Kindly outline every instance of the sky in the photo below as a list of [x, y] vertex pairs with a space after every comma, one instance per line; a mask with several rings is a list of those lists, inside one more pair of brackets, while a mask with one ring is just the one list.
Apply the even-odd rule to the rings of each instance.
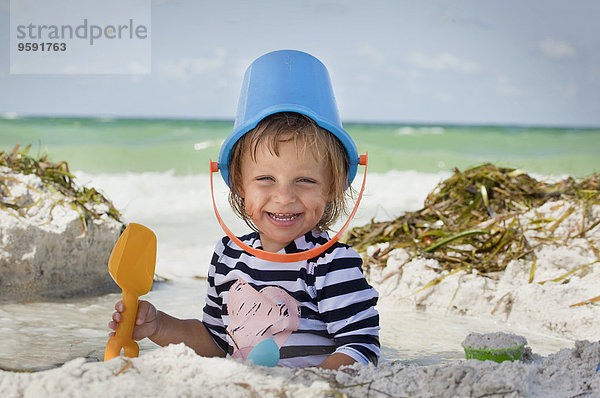
[[[233, 119], [244, 70], [256, 58], [269, 51], [287, 48], [306, 51], [320, 59], [329, 69], [342, 120], [346, 122], [369, 122], [527, 125], [585, 127], [600, 127], [600, 2], [596, 0], [459, 0], [455, 1], [351, 0], [309, 0], [297, 1], [265, 0], [243, 1], [167, 0], [151, 1], [151, 72], [147, 74], [10, 74], [10, 0], [0, 1], [0, 114], [10, 117], [18, 115], [216, 119]], [[56, 12], [69, 13], [68, 8]]]

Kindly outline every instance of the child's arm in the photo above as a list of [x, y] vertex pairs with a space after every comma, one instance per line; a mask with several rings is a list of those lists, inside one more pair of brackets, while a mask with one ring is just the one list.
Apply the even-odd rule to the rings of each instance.
[[[171, 344], [183, 343], [196, 351], [199, 355], [211, 357], [216, 356], [224, 357], [225, 353], [219, 348], [209, 334], [206, 328], [202, 322], [194, 319], [184, 320], [176, 318], [156, 309], [151, 303], [141, 300], [139, 303], [135, 326], [133, 332], [133, 337], [136, 341], [147, 337], [160, 346], [164, 346]], [[113, 314], [112, 321], [108, 324], [111, 329], [116, 330], [117, 326], [121, 319], [121, 314], [125, 308], [123, 303], [120, 301], [114, 306], [117, 311]], [[114, 331], [110, 335], [114, 335]]]
[[322, 362], [320, 366], [319, 364], [319, 368], [336, 370], [340, 367], [346, 365], [353, 365], [356, 361], [349, 356], [342, 353], [334, 353], [326, 358], [324, 362]]
[[318, 265], [319, 269], [315, 284], [319, 312], [335, 342], [336, 351], [326, 359], [320, 366], [324, 368], [337, 368], [357, 362], [364, 364], [372, 363], [377, 364], [380, 353], [378, 336], [379, 326], [379, 317], [375, 306], [378, 296], [377, 292], [368, 284], [362, 272], [362, 259], [355, 251], [345, 245], [340, 245], [331, 253], [326, 262]]
[[209, 357], [225, 357], [225, 354], [213, 340], [204, 324], [200, 320], [194, 319], [186, 319], [184, 320], [173, 317], [159, 310], [157, 316], [159, 323], [159, 327], [156, 333], [149, 338], [157, 344], [163, 346], [170, 344], [182, 343], [191, 348], [199, 355]]

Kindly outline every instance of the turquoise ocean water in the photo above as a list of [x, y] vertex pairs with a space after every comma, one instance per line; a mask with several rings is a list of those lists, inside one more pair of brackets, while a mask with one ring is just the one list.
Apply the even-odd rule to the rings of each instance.
[[[369, 171], [378, 173], [394, 170], [412, 170], [428, 173], [452, 170], [453, 166], [462, 169], [488, 162], [507, 167], [521, 168], [529, 172], [552, 176], [567, 174], [578, 177], [583, 177], [600, 170], [600, 129], [519, 127], [501, 126], [480, 126], [381, 124], [358, 124], [346, 123], [345, 127], [355, 140], [360, 153], [369, 152]], [[176, 175], [207, 173], [209, 157], [216, 161], [221, 143], [231, 130], [233, 122], [227, 121], [152, 119], [37, 118], [17, 118], [13, 119], [0, 119], [0, 150], [11, 150], [15, 144], [32, 145], [31, 154], [40, 155], [47, 151], [51, 160], [67, 160], [72, 169], [93, 173], [109, 173], [175, 170]]]

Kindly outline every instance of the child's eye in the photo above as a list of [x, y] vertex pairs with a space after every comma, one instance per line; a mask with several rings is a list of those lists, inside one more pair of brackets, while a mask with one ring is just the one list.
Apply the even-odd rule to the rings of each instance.
[[274, 178], [270, 176], [261, 176], [256, 178], [257, 181], [274, 181]]
[[304, 183], [315, 183], [317, 182], [313, 179], [309, 178], [301, 178], [297, 181]]

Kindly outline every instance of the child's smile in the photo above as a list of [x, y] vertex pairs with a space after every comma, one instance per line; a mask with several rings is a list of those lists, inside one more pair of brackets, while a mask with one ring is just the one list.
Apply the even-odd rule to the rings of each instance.
[[310, 231], [316, 226], [323, 216], [327, 202], [329, 201], [330, 173], [323, 160], [317, 159], [309, 148], [305, 151], [298, 150], [294, 141], [285, 141], [278, 144], [279, 156], [270, 153], [264, 145], [257, 147], [256, 162], [248, 155], [244, 155], [242, 162], [242, 193], [247, 213], [259, 230], [263, 249], [267, 251], [276, 252], [282, 249], [295, 239]]
[[268, 213], [268, 215], [276, 221], [279, 222], [283, 222], [292, 221], [299, 216], [300, 216], [301, 213], [289, 214], [282, 214]]

